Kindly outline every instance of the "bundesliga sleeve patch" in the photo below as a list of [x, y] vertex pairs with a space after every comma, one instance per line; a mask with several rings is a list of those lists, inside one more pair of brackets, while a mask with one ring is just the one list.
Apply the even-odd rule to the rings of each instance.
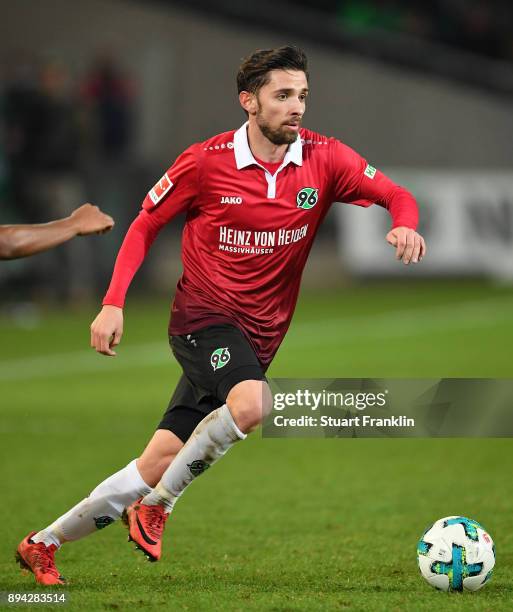
[[364, 172], [364, 175], [371, 179], [373, 179], [377, 171], [376, 168], [368, 164]]
[[148, 193], [149, 197], [155, 206], [160, 202], [165, 195], [169, 192], [173, 185], [173, 183], [166, 172], [158, 182], [154, 186]]

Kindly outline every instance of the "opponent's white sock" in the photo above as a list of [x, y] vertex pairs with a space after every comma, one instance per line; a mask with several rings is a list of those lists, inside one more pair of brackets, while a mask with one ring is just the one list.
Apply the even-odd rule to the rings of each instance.
[[97, 530], [105, 527], [119, 518], [126, 507], [142, 496], [147, 494], [151, 489], [145, 482], [138, 471], [135, 458], [131, 463], [102, 482], [87, 497], [50, 525], [33, 536], [31, 541], [38, 542], [43, 542], [48, 546], [52, 544], [59, 546], [66, 541], [77, 540]]
[[171, 512], [176, 501], [183, 491], [193, 480], [225, 454], [232, 445], [239, 440], [244, 440], [247, 436], [238, 429], [226, 404], [213, 411], [200, 422], [192, 433], [189, 439], [176, 456], [171, 464], [164, 473], [160, 481], [152, 491], [142, 499], [142, 503], [148, 505], [162, 505], [167, 513]]

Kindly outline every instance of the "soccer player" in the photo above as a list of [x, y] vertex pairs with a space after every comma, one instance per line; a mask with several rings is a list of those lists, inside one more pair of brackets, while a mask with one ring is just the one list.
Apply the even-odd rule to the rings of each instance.
[[13, 259], [25, 257], [47, 250], [66, 242], [76, 236], [81, 236], [96, 233], [100, 234], [110, 231], [114, 225], [114, 220], [108, 215], [104, 213], [96, 206], [86, 203], [73, 211], [69, 217], [42, 224], [28, 225], [0, 225], [0, 259]]
[[315, 235], [332, 202], [346, 202], [366, 207], [375, 202], [389, 210], [393, 224], [385, 239], [395, 247], [395, 256], [406, 264], [419, 262], [426, 252], [423, 238], [415, 231], [418, 215], [415, 199], [343, 143], [301, 127], [308, 93], [307, 59], [300, 49], [291, 46], [253, 52], [241, 65], [237, 77], [240, 103], [249, 120], [238, 130], [225, 132], [188, 148], [150, 190], [119, 251], [112, 278], [102, 309], [91, 326], [91, 346], [104, 355], [113, 356], [123, 334], [123, 308], [126, 291], [160, 229], [179, 213], [187, 212], [182, 242], [183, 271], [174, 298], [169, 329], [171, 347], [183, 371], [168, 408], [143, 454], [100, 484], [86, 498], [42, 531], [29, 533], [17, 548], [20, 560], [34, 572], [39, 583], [52, 584], [63, 582], [54, 564], [54, 553], [64, 542], [76, 540], [115, 521], [124, 511], [130, 538], [153, 562], [160, 558], [163, 529], [174, 505], [188, 485], [261, 423], [271, 409], [272, 399], [265, 374], [290, 324], [298, 294], [301, 275]]

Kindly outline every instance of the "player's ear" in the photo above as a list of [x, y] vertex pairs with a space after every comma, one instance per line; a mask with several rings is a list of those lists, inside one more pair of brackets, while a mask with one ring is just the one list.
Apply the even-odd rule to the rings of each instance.
[[257, 111], [257, 102], [256, 97], [254, 94], [247, 91], [241, 91], [239, 94], [239, 100], [242, 107], [249, 115], [254, 115]]

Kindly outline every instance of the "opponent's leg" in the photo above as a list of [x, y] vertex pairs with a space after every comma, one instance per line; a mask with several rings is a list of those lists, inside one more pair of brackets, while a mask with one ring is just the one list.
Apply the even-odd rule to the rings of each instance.
[[247, 380], [237, 384], [230, 390], [225, 404], [208, 414], [197, 426], [188, 440], [167, 469], [153, 491], [127, 509], [127, 513], [130, 529], [130, 536], [152, 561], [157, 561], [161, 555], [161, 539], [165, 523], [178, 498], [190, 483], [226, 453], [237, 441], [245, 439], [247, 434], [260, 424], [270, 410], [272, 403], [271, 391], [265, 381]]

